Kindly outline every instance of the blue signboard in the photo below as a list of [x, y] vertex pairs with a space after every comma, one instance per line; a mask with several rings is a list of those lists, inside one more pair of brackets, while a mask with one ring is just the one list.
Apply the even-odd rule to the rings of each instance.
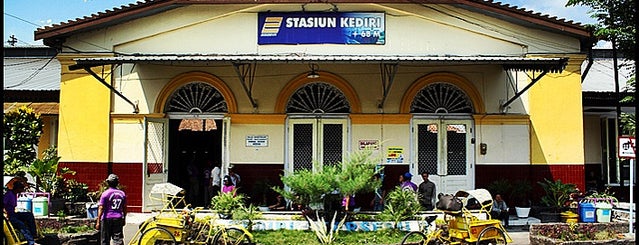
[[258, 44], [324, 44], [328, 43], [333, 44], [374, 44], [381, 45], [385, 44], [385, 17], [384, 13], [374, 12], [263, 12], [258, 14]]

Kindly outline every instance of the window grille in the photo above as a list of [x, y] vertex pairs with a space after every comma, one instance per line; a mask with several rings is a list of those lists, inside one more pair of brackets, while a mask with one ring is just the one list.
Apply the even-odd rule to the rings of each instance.
[[455, 86], [447, 83], [434, 83], [424, 88], [418, 92], [414, 98], [410, 108], [410, 113], [472, 113], [473, 111], [472, 103], [466, 94], [461, 90]]
[[176, 90], [169, 98], [169, 102], [166, 109], [167, 112], [198, 112], [202, 113], [223, 112], [228, 112], [228, 108], [225, 100], [222, 94], [214, 87], [204, 82], [194, 82], [185, 85]]
[[310, 83], [298, 89], [291, 97], [288, 102], [286, 112], [289, 113], [350, 113], [350, 104], [342, 92], [334, 86], [327, 83], [319, 82], [317, 83]]

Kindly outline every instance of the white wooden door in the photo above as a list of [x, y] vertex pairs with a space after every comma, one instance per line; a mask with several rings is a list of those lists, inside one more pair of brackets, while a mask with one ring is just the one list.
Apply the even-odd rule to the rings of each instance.
[[422, 182], [420, 175], [423, 171], [430, 174], [429, 179], [436, 184], [436, 189], [438, 193], [449, 193], [453, 194], [460, 190], [469, 190], [474, 189], [474, 176], [472, 171], [474, 155], [474, 149], [471, 144], [472, 136], [472, 120], [419, 119], [414, 121], [413, 135], [415, 150], [413, 159], [416, 159], [415, 164], [412, 164], [411, 171], [416, 176], [414, 181], [417, 185]]
[[[342, 161], [347, 149], [347, 119], [328, 119], [315, 118], [311, 119], [289, 119], [288, 159], [287, 170], [292, 171], [303, 169], [310, 169], [317, 170], [322, 166]], [[314, 162], [322, 163], [318, 166], [314, 166]]]
[[168, 176], [168, 132], [169, 122], [168, 118], [145, 118], [144, 158], [143, 167], [143, 204], [142, 202], [143, 212], [148, 212], [162, 208], [162, 202], [155, 200], [151, 200], [149, 196], [151, 189], [155, 184], [168, 182]]

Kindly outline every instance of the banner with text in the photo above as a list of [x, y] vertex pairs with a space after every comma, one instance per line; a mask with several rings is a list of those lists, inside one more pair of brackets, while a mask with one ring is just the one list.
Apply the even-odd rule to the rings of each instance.
[[258, 14], [258, 44], [322, 44], [326, 43], [337, 44], [374, 44], [381, 45], [385, 44], [385, 14], [377, 12], [263, 12]]

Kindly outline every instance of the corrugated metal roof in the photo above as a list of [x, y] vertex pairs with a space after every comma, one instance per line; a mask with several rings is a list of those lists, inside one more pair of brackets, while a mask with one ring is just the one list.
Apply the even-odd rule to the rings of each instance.
[[547, 70], [551, 72], [558, 72], [562, 71], [566, 64], [568, 58], [535, 58], [513, 57], [491, 56], [402, 56], [380, 55], [305, 55], [296, 54], [292, 55], [147, 55], [89, 58], [83, 58], [75, 59], [77, 64], [70, 67], [72, 69], [110, 64], [136, 63], [147, 64], [170, 64], [183, 63], [220, 62], [249, 62], [272, 63], [306, 63], [310, 62], [317, 63], [402, 63], [435, 64], [478, 65], [486, 64], [503, 65], [505, 69], [520, 70]]
[[4, 57], [4, 90], [60, 90], [61, 72], [61, 66], [58, 60], [54, 57], [48, 58], [24, 58]]
[[26, 106], [34, 109], [34, 111], [42, 115], [58, 115], [59, 113], [59, 103], [51, 102], [41, 103], [27, 102], [21, 103], [17, 102], [13, 102], [11, 103], [3, 103], [4, 111], [4, 113], [6, 113], [17, 109], [23, 106]]

